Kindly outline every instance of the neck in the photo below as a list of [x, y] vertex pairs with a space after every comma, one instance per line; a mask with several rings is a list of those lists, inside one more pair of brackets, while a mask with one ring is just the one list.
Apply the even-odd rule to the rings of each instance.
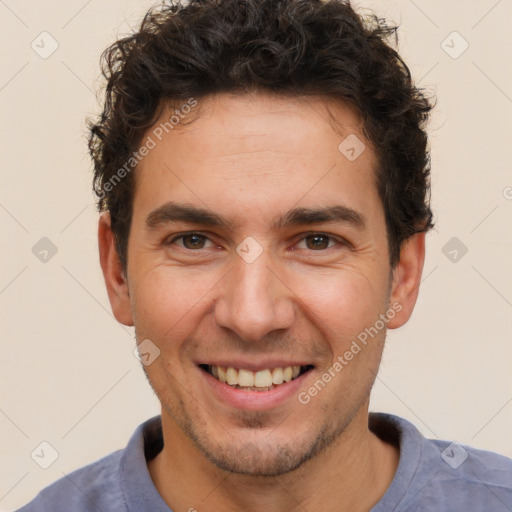
[[304, 510], [322, 510], [326, 512], [369, 511], [379, 500], [390, 485], [398, 465], [399, 453], [395, 447], [382, 441], [368, 429], [368, 408], [365, 404], [340, 436], [322, 452], [292, 472], [278, 477], [269, 477], [234, 474], [219, 469], [205, 457], [167, 415], [161, 414], [165, 448], [147, 465], [153, 481], [163, 499], [175, 511], [188, 511], [213, 512], [218, 510], [255, 512], [263, 507], [268, 512], [285, 512]]

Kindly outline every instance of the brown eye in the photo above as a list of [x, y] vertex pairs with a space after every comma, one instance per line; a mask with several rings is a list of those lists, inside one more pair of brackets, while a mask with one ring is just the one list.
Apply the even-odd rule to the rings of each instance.
[[326, 235], [320, 234], [311, 235], [306, 237], [306, 245], [308, 249], [315, 250], [321, 250], [329, 248], [330, 237]]
[[212, 242], [208, 238], [208, 237], [199, 233], [187, 233], [189, 234], [179, 236], [170, 241], [165, 245], [179, 245], [184, 248], [193, 250], [196, 249], [205, 249], [208, 242], [212, 247]]
[[181, 236], [182, 242], [184, 247], [188, 249], [200, 249], [204, 248], [207, 239], [205, 236], [198, 234], [189, 234]]

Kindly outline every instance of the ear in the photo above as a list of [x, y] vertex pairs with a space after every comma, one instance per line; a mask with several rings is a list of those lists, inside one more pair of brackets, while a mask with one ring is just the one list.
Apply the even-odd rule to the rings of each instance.
[[400, 253], [400, 259], [393, 271], [393, 275], [390, 296], [390, 307], [394, 304], [393, 309], [397, 312], [393, 319], [390, 319], [387, 325], [389, 329], [397, 328], [405, 324], [409, 319], [412, 314], [418, 295], [424, 263], [425, 253], [425, 233], [418, 233], [413, 235], [408, 239], [403, 242]]
[[115, 318], [121, 323], [128, 326], [133, 326], [133, 321], [131, 311], [128, 284], [126, 277], [123, 271], [119, 257], [114, 242], [114, 236], [111, 229], [110, 213], [105, 212], [100, 215], [98, 230], [98, 238], [100, 261], [111, 306]]

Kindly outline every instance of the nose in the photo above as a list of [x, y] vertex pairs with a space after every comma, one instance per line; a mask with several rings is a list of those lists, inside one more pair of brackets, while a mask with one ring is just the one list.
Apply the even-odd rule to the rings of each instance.
[[215, 318], [217, 325], [235, 332], [242, 340], [253, 342], [257, 342], [273, 331], [290, 328], [293, 323], [295, 315], [292, 292], [280, 278], [278, 271], [272, 269], [271, 262], [264, 251], [254, 262], [248, 263], [238, 256], [231, 270], [223, 281], [222, 290], [215, 303]]

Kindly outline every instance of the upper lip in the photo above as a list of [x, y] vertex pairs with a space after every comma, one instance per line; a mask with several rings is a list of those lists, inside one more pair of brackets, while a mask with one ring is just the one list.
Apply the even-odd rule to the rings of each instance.
[[249, 361], [240, 359], [223, 360], [219, 359], [212, 361], [199, 361], [197, 365], [206, 365], [226, 367], [232, 367], [238, 369], [244, 369], [256, 372], [261, 370], [277, 368], [284, 368], [290, 366], [313, 366], [310, 362], [298, 361], [294, 361], [290, 359], [284, 359], [269, 359], [264, 361], [260, 360], [259, 361], [253, 360]]

